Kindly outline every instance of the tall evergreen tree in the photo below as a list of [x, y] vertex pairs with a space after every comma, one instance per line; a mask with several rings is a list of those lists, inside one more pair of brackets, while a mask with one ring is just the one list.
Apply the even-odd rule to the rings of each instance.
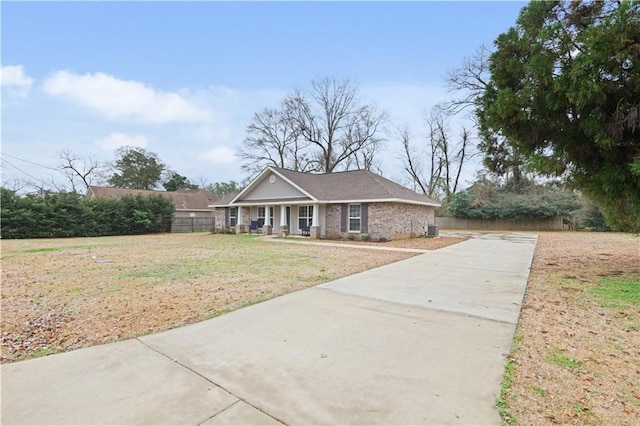
[[640, 231], [640, 5], [637, 1], [617, 2], [532, 2], [523, 8], [515, 25], [495, 40], [496, 51], [490, 57], [490, 78], [477, 111], [482, 133], [488, 146], [499, 147], [491, 141], [507, 142], [512, 151], [526, 157], [530, 165], [540, 172], [552, 175], [565, 175], [574, 186], [581, 190], [601, 208], [610, 224], [616, 229]]

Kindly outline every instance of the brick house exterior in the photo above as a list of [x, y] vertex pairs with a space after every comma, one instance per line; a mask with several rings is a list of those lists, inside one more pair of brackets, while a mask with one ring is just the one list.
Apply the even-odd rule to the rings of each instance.
[[305, 235], [315, 238], [342, 239], [352, 235], [359, 238], [366, 235], [372, 239], [398, 239], [424, 235], [425, 226], [435, 224], [434, 211], [439, 203], [367, 170], [350, 171], [325, 174], [302, 173], [275, 167], [268, 167], [241, 192], [224, 198], [210, 205], [215, 211], [216, 230], [226, 230], [237, 233], [253, 232], [257, 233], [287, 235]]

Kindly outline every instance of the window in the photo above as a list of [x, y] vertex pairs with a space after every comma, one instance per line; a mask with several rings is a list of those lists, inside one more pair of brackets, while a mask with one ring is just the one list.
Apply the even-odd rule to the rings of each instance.
[[349, 207], [349, 229], [348, 227], [349, 232], [361, 232], [361, 204], [350, 204]]
[[307, 227], [311, 227], [312, 225], [313, 210], [313, 206], [299, 206], [298, 218], [299, 222], [298, 228], [301, 229]]
[[266, 224], [265, 223], [269, 224], [273, 227], [274, 219], [274, 207], [269, 207], [269, 215], [268, 220], [267, 222], [266, 210], [267, 212], [266, 207], [258, 207], [258, 211], [257, 216], [258, 227], [262, 227]]
[[229, 210], [229, 226], [231, 227], [235, 227], [237, 223], [237, 207], [230, 207]]

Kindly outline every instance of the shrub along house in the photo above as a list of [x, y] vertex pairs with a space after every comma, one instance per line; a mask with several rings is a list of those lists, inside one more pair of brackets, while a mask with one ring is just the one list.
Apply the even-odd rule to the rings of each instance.
[[232, 198], [223, 199], [209, 205], [215, 209], [215, 222], [236, 233], [259, 232], [266, 234], [276, 233], [280, 235], [307, 235], [313, 238], [339, 239], [353, 235], [359, 237], [366, 235], [372, 239], [395, 239], [423, 235], [426, 225], [434, 225], [434, 210], [439, 203], [367, 170], [363, 170], [321, 174], [302, 173], [275, 167], [268, 167], [243, 190]]

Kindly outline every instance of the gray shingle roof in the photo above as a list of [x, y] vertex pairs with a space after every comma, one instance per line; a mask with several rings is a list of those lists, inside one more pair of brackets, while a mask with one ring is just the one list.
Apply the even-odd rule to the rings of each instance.
[[402, 200], [429, 204], [439, 206], [439, 202], [417, 193], [394, 182], [367, 170], [363, 170], [318, 174], [302, 173], [280, 168], [270, 168], [286, 178], [320, 201], [347, 201], [370, 200]]
[[175, 205], [177, 210], [211, 210], [209, 205], [218, 200], [219, 196], [207, 190], [193, 190], [165, 191], [146, 190], [106, 187], [93, 186], [89, 186], [86, 196], [100, 198], [117, 198], [128, 195], [138, 196], [139, 195], [145, 196], [154, 195], [160, 195], [172, 199]]
[[210, 206], [226, 206], [240, 193], [238, 192], [231, 192], [233, 193], [228, 193], [214, 202], [210, 203]]

